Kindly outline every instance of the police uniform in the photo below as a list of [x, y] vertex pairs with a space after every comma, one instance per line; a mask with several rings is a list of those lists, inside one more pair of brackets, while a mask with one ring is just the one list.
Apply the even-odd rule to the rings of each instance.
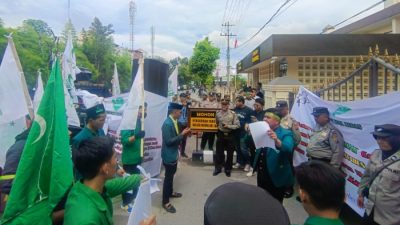
[[[293, 136], [295, 144], [296, 147], [301, 141], [301, 135], [299, 129], [295, 129], [293, 126], [295, 122], [296, 123], [298, 122], [289, 114], [288, 114], [282, 118], [280, 124], [283, 128], [291, 130], [293, 132]], [[288, 107], [288, 105], [286, 101], [277, 101], [276, 104], [276, 106], [278, 109]]]
[[[365, 205], [367, 216], [376, 223], [383, 225], [396, 225], [400, 224], [400, 152], [398, 148], [390, 151], [383, 151], [379, 149], [373, 152], [361, 180], [358, 193], [366, 198]], [[389, 124], [375, 126], [375, 130], [372, 134], [376, 137], [381, 137], [400, 136], [400, 126]], [[369, 182], [374, 178], [372, 184]]]
[[[318, 123], [312, 133], [307, 147], [307, 153], [308, 157], [312, 160], [318, 160], [330, 163], [333, 167], [338, 168], [340, 167], [343, 158], [344, 152], [344, 141], [342, 135], [338, 129], [330, 123], [325, 124], [327, 125], [321, 126]], [[312, 115], [317, 116], [324, 114], [329, 114], [328, 108], [323, 107], [314, 107]]]
[[[213, 174], [214, 176], [221, 172], [222, 165], [224, 165], [226, 175], [230, 176], [233, 161], [234, 143], [235, 143], [233, 130], [240, 128], [240, 123], [237, 116], [233, 111], [228, 109], [227, 111], [218, 110], [216, 114], [216, 118], [218, 129], [217, 136], [216, 151], [216, 155], [215, 170]], [[229, 101], [223, 100], [220, 104], [229, 104]], [[227, 152], [227, 158], [225, 163], [225, 158], [224, 153], [225, 149]], [[226, 125], [226, 128], [223, 126]]]

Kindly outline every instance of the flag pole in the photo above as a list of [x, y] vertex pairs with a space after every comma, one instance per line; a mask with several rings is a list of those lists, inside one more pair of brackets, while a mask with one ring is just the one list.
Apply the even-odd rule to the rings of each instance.
[[[144, 122], [145, 116], [144, 118], [145, 108], [145, 99], [144, 82], [144, 55], [142, 54], [139, 60], [139, 63], [142, 65], [138, 67], [141, 68], [142, 71], [140, 71], [142, 75], [143, 83], [141, 90], [142, 92], [141, 107], [142, 105], [141, 118], [141, 131], [144, 131]], [[141, 143], [140, 154], [143, 159], [144, 153], [144, 138], [141, 139]]]

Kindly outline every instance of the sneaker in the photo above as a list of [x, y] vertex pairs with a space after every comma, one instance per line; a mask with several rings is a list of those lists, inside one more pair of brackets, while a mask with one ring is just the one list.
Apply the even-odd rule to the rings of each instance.
[[234, 169], [237, 169], [241, 167], [242, 166], [238, 163], [237, 163], [231, 167]]
[[132, 205], [130, 204], [126, 205], [121, 205], [121, 209], [126, 212], [129, 213], [131, 213], [132, 209]]
[[249, 172], [245, 175], [248, 177], [250, 177], [254, 175], [253, 170], [254, 169], [250, 167], [250, 168]]
[[246, 172], [249, 172], [251, 167], [250, 166], [249, 164], [246, 164], [244, 168], [245, 173]]

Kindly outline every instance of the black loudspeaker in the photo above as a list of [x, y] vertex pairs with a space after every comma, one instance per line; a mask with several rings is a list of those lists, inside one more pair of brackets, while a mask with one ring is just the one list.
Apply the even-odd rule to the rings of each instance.
[[[168, 75], [169, 65], [154, 59], [144, 59], [144, 89], [155, 94], [166, 97], [168, 96]], [[138, 69], [138, 59], [134, 59], [132, 66], [132, 84], [134, 80]]]

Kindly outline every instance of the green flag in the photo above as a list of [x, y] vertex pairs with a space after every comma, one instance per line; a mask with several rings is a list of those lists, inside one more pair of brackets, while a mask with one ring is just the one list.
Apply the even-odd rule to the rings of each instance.
[[2, 220], [2, 224], [51, 224], [51, 215], [54, 208], [65, 194], [72, 184], [73, 180], [71, 153], [69, 145], [69, 139], [67, 127], [67, 122], [64, 98], [64, 90], [59, 60], [57, 58], [54, 64], [43, 96], [29, 134], [16, 174], [15, 178]]

